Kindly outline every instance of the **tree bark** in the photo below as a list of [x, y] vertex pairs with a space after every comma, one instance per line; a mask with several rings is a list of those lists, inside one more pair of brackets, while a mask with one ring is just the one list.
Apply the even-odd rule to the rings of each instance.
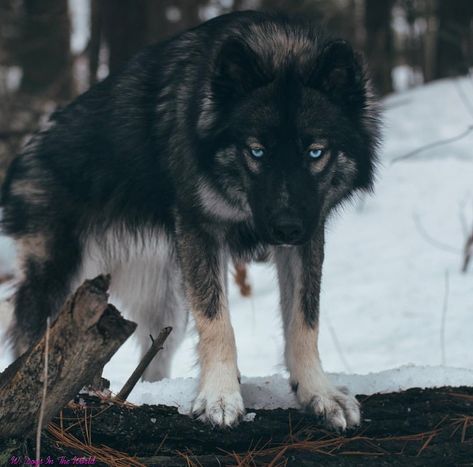
[[[198, 25], [201, 21], [199, 16], [200, 8], [209, 0], [197, 0], [190, 2], [186, 0], [122, 0], [118, 2], [114, 0], [103, 0], [95, 6], [92, 12], [93, 24], [92, 31], [101, 30], [109, 51], [109, 73], [115, 73], [136, 53], [146, 45], [166, 39], [182, 31]], [[90, 59], [91, 77], [94, 77], [95, 59], [97, 54], [96, 37], [93, 33], [95, 47], [90, 50]], [[96, 23], [100, 20], [100, 25]]]
[[72, 69], [72, 60], [70, 50], [70, 36], [71, 28], [67, 0], [24, 0], [24, 21], [22, 37], [22, 46], [19, 52], [19, 59], [23, 72], [20, 90], [28, 94], [45, 95], [52, 98], [69, 99], [72, 95], [73, 90]]
[[103, 36], [102, 25], [103, 21], [102, 16], [102, 8], [103, 2], [95, 1], [91, 1], [90, 10], [90, 37], [87, 50], [88, 55], [89, 85], [91, 86], [95, 84], [98, 78], [98, 70], [100, 62], [100, 53], [102, 42], [102, 34]]
[[[66, 303], [50, 329], [49, 336], [49, 356], [46, 404], [43, 408], [45, 425], [69, 401], [73, 398], [84, 385], [92, 381], [122, 344], [135, 330], [136, 324], [122, 318], [119, 312], [107, 302], [109, 278], [101, 276], [93, 280], [86, 281]], [[0, 438], [5, 437], [22, 436], [30, 434], [35, 428], [40, 410], [44, 367], [45, 337], [14, 362], [0, 375]]]
[[470, 0], [438, 0], [437, 16], [438, 20], [437, 49], [436, 72], [435, 76], [437, 79], [467, 73], [469, 67], [473, 64], [472, 57], [473, 50], [472, 43], [472, 28], [471, 24], [473, 17], [473, 2]]
[[114, 73], [121, 69], [124, 64], [140, 49], [147, 44], [147, 32], [146, 28], [147, 20], [147, 0], [121, 0], [117, 2], [116, 0], [102, 0], [102, 16], [104, 37], [108, 45], [109, 53], [109, 74]]
[[365, 0], [365, 21], [366, 37], [365, 50], [369, 65], [370, 73], [375, 89], [379, 94], [384, 95], [393, 91], [392, 77], [391, 75], [393, 67], [394, 57], [394, 48], [391, 25], [391, 16], [394, 0]]

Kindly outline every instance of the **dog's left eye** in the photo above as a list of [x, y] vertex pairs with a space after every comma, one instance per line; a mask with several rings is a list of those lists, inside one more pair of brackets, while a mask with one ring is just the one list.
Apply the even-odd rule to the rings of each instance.
[[319, 159], [323, 155], [325, 151], [323, 149], [317, 148], [319, 149], [311, 149], [308, 153], [309, 157], [313, 159]]

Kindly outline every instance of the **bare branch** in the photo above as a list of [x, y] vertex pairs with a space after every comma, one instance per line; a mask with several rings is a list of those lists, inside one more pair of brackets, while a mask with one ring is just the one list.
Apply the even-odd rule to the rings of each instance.
[[473, 125], [470, 125], [461, 133], [453, 137], [448, 138], [436, 141], [422, 146], [401, 156], [399, 156], [391, 160], [391, 165], [404, 160], [410, 159], [427, 150], [432, 148], [436, 148], [439, 146], [449, 144], [462, 139], [468, 135], [473, 131]]
[[449, 288], [449, 274], [447, 270], [445, 273], [445, 288], [443, 306], [442, 310], [441, 327], [440, 331], [441, 351], [441, 365], [445, 366], [446, 364], [445, 336], [445, 329], [447, 312], [448, 308]]
[[462, 103], [467, 111], [471, 116], [473, 119], [473, 106], [470, 102], [468, 97], [464, 90], [461, 86], [460, 82], [460, 78], [455, 79], [453, 82], [456, 90]]
[[334, 327], [331, 322], [329, 318], [328, 314], [325, 314], [325, 319], [327, 323], [335, 348], [338, 354], [341, 361], [344, 366], [347, 373], [353, 373], [353, 371], [346, 358], [343, 351], [339, 340]]
[[156, 355], [163, 347], [163, 345], [172, 330], [172, 327], [167, 327], [162, 329], [157, 339], [153, 339], [151, 336], [152, 344], [150, 348], [144, 356], [132, 374], [123, 387], [116, 396], [117, 400], [125, 401], [141, 377], [148, 366]]
[[465, 244], [464, 251], [462, 270], [462, 273], [466, 273], [472, 256], [473, 256], [473, 228], [472, 231], [470, 235], [467, 239]]
[[445, 244], [432, 237], [423, 226], [417, 213], [413, 213], [413, 217], [417, 230], [426, 241], [435, 247], [442, 250], [457, 254], [461, 254], [461, 250], [458, 249], [447, 244]]

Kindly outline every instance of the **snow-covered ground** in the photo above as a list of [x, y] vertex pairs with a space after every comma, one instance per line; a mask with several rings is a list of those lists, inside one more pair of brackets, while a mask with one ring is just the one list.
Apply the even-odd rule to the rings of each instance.
[[[363, 374], [382, 371], [408, 364], [438, 366], [443, 368], [413, 368], [363, 377], [334, 375], [335, 382], [353, 387], [354, 392], [370, 392], [414, 386], [426, 386], [446, 384], [473, 384], [473, 268], [466, 274], [460, 273], [464, 234], [461, 218], [466, 218], [470, 228], [473, 222], [473, 132], [462, 139], [447, 145], [436, 145], [411, 159], [391, 164], [392, 160], [420, 146], [457, 135], [473, 124], [473, 117], [460, 96], [467, 95], [473, 108], [473, 81], [465, 78], [457, 81], [447, 80], [392, 96], [385, 101], [385, 141], [375, 194], [345, 208], [330, 221], [322, 286], [320, 348], [324, 368], [329, 372]], [[231, 313], [236, 335], [241, 373], [248, 377], [281, 374], [280, 378], [248, 380], [249, 388], [271, 388], [270, 393], [279, 398], [280, 390], [289, 395], [282, 360], [282, 340], [275, 273], [268, 265], [252, 265], [249, 272], [254, 294], [249, 298], [242, 298], [233, 283], [230, 292]], [[136, 401], [150, 400], [168, 402], [174, 397], [176, 403], [187, 406], [187, 396], [178, 397], [181, 390], [184, 395], [196, 381], [179, 379], [151, 385], [142, 383], [135, 393]], [[112, 389], [116, 391], [136, 366], [138, 355], [134, 342], [130, 339], [105, 368], [105, 376], [112, 381]], [[173, 377], [197, 376], [194, 348], [197, 338], [191, 329], [174, 360]], [[3, 240], [0, 244], [0, 268], [10, 267], [11, 249]], [[8, 363], [10, 357], [4, 352], [0, 357], [0, 370]], [[445, 367], [459, 367], [466, 371], [445, 371]]]
[[[473, 371], [466, 369], [460, 369], [443, 367], [417, 366], [412, 365], [390, 370], [364, 375], [329, 374], [330, 379], [339, 387], [347, 387], [355, 394], [369, 395], [381, 392], [395, 392], [415, 387], [431, 387], [473, 385]], [[137, 385], [128, 399], [132, 403], [164, 404], [170, 406], [177, 406], [180, 413], [189, 413], [197, 390], [198, 382], [196, 378], [174, 378], [160, 381], [156, 383], [145, 382]], [[243, 377], [241, 387], [246, 409], [254, 409], [297, 408], [298, 404], [286, 378], [279, 374], [265, 377]]]

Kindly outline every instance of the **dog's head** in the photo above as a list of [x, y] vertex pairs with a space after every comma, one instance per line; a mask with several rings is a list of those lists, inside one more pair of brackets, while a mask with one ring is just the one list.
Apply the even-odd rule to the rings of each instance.
[[378, 135], [377, 114], [371, 107], [364, 70], [360, 61], [349, 44], [343, 41], [293, 41], [287, 33], [278, 50], [277, 40], [270, 44], [268, 37], [230, 38], [223, 44], [213, 67], [211, 90], [199, 118], [199, 131], [208, 137], [209, 145], [207, 169], [212, 172], [217, 194], [237, 211], [250, 215], [260, 237], [270, 244], [301, 244], [307, 241], [324, 220], [331, 209], [356, 190], [371, 188]]

